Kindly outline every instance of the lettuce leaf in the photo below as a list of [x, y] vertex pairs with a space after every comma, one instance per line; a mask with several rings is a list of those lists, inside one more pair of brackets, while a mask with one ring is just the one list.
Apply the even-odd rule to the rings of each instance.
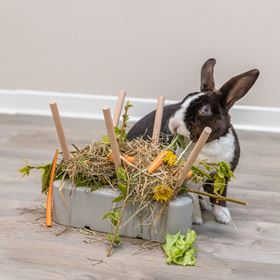
[[168, 265], [169, 264], [174, 264], [186, 266], [192, 266], [196, 264], [196, 258], [195, 256], [196, 252], [196, 248], [195, 250], [194, 245], [196, 238], [196, 234], [194, 230], [187, 230], [189, 231], [185, 235], [181, 235], [180, 232], [176, 234], [167, 234], [166, 237], [166, 243], [162, 246], [164, 251], [166, 255]]

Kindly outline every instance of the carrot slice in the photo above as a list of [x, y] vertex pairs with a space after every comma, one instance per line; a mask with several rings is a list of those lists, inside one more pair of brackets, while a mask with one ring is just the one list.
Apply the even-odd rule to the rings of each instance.
[[147, 170], [148, 170], [148, 173], [152, 173], [158, 169], [161, 165], [163, 162], [163, 160], [166, 155], [166, 152], [168, 151], [161, 151], [157, 156], [152, 162], [149, 166]]
[[52, 227], [52, 213], [53, 195], [53, 183], [55, 175], [56, 166], [58, 155], [58, 150], [56, 150], [56, 152], [52, 162], [51, 171], [50, 176], [48, 193], [47, 197], [46, 208], [46, 226], [48, 227]]

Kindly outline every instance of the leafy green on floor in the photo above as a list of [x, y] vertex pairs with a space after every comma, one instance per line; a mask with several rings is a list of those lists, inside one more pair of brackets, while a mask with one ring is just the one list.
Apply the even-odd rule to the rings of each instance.
[[175, 264], [185, 266], [194, 266], [196, 263], [196, 259], [195, 255], [196, 253], [196, 249], [194, 246], [196, 239], [196, 234], [194, 230], [188, 230], [188, 231], [185, 235], [179, 234], [181, 233], [173, 234], [167, 234], [166, 237], [166, 243], [163, 244], [163, 249], [166, 255], [167, 263], [170, 264]]
[[51, 170], [51, 164], [42, 165], [36, 166], [29, 165], [27, 161], [24, 162], [27, 164], [18, 171], [22, 174], [22, 177], [31, 175], [30, 174], [30, 171], [34, 169], [40, 170], [42, 175], [42, 193], [45, 193], [48, 189], [49, 185], [49, 181]]

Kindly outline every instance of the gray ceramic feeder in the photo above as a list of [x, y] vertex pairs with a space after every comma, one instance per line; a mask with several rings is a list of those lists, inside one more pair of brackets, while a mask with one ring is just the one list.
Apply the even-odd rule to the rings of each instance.
[[[87, 226], [93, 230], [109, 233], [113, 230], [109, 219], [103, 220], [103, 215], [117, 205], [111, 201], [120, 194], [116, 191], [105, 188], [91, 192], [88, 188], [83, 187], [73, 188], [71, 184], [67, 182], [63, 182], [63, 189], [59, 192], [60, 180], [54, 183], [53, 195], [54, 211], [54, 221], [59, 224], [69, 226], [82, 228]], [[163, 242], [166, 234], [171, 233], [173, 234], [178, 232], [185, 233], [192, 225], [192, 200], [187, 196], [180, 196], [170, 202], [166, 212], [160, 219], [155, 219], [162, 204], [156, 203], [153, 204], [153, 212], [149, 209], [145, 209], [136, 214], [137, 205], [128, 205], [124, 213], [123, 220], [123, 225], [120, 231], [121, 235], [135, 238], [138, 237], [148, 240], [158, 241]]]

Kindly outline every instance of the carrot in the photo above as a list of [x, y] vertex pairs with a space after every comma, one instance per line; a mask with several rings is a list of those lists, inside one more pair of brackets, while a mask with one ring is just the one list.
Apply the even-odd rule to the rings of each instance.
[[191, 179], [193, 175], [193, 174], [192, 170], [191, 170], [187, 172], [187, 176], [186, 177], [187, 179]]
[[56, 150], [56, 152], [52, 162], [51, 171], [50, 176], [48, 193], [47, 197], [46, 208], [46, 226], [48, 227], [52, 227], [52, 214], [53, 194], [53, 183], [55, 175], [56, 166], [58, 155], [58, 150]]
[[[121, 156], [121, 160], [123, 158], [130, 163], [133, 163], [135, 159], [135, 157], [127, 155], [123, 155], [125, 156]], [[108, 158], [112, 163], [113, 161], [113, 157], [111, 152], [108, 156]]]
[[152, 173], [158, 169], [161, 165], [163, 162], [163, 160], [166, 155], [166, 152], [168, 152], [164, 150], [163, 152], [162, 150], [152, 162], [149, 166], [147, 170], [148, 170], [148, 173]]
[[111, 152], [108, 156], [108, 158], [112, 163], [113, 161], [113, 156]]
[[[135, 159], [135, 157], [127, 155], [124, 155], [123, 158], [130, 163], [133, 163]], [[121, 157], [122, 159], [122, 156]]]

